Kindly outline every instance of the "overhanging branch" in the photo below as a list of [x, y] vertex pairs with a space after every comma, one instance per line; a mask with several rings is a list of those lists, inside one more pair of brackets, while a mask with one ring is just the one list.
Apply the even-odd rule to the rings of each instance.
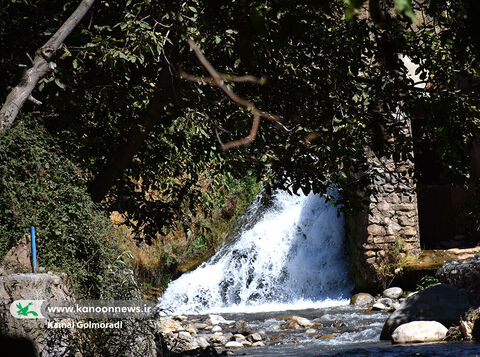
[[250, 82], [258, 84], [265, 84], [265, 78], [259, 79], [251, 75], [237, 76], [219, 73], [210, 63], [203, 54], [193, 40], [189, 39], [188, 43], [201, 63], [210, 75], [212, 77], [199, 77], [191, 75], [180, 69], [180, 74], [182, 78], [200, 83], [214, 85], [218, 87], [234, 102], [252, 112], [254, 118], [253, 119], [249, 135], [241, 139], [223, 143], [217, 131], [217, 138], [223, 150], [226, 150], [235, 147], [246, 145], [250, 143], [255, 139], [259, 126], [261, 117], [275, 122], [277, 128], [280, 128], [285, 131], [290, 131], [280, 121], [280, 117], [274, 114], [262, 111], [249, 101], [240, 97], [231, 89], [225, 83], [225, 81], [238, 82]]
[[[2, 134], [14, 121], [22, 107], [27, 99], [32, 98], [31, 94], [40, 79], [55, 69], [56, 65], [51, 59], [60, 46], [82, 19], [96, 0], [82, 0], [80, 4], [70, 16], [50, 39], [40, 48], [36, 52], [33, 60], [32, 67], [26, 70], [19, 83], [8, 95], [5, 102], [0, 110], [0, 134]], [[39, 100], [34, 100], [35, 104], [41, 104]]]

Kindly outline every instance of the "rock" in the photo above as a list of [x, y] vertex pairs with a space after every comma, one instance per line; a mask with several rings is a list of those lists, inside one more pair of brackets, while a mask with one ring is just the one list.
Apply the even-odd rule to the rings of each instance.
[[474, 323], [472, 330], [472, 337], [474, 341], [480, 342], [480, 318], [477, 318]]
[[237, 342], [241, 342], [246, 340], [246, 337], [244, 335], [240, 334], [234, 334], [233, 337]]
[[424, 342], [441, 341], [446, 337], [448, 330], [445, 326], [440, 323], [436, 321], [414, 321], [404, 324], [403, 324], [396, 328], [392, 334], [392, 339], [394, 343], [405, 343]]
[[392, 313], [385, 323], [381, 333], [381, 339], [390, 339], [393, 331], [400, 325], [413, 321], [437, 321], [447, 327], [452, 325], [458, 323], [460, 316], [464, 314], [470, 306], [468, 298], [465, 291], [446, 284], [438, 284], [417, 293], [407, 298], [400, 306], [401, 307]]
[[190, 324], [184, 327], [185, 331], [186, 331], [192, 334], [196, 335], [198, 332], [197, 328], [194, 328], [196, 327]]
[[291, 319], [292, 320], [296, 321], [301, 327], [309, 327], [313, 325], [313, 323], [309, 320], [303, 317], [297, 316], [292, 316]]
[[399, 302], [394, 302], [392, 305], [392, 309], [395, 310], [399, 309], [401, 307], [401, 303]]
[[221, 332], [222, 330], [222, 329], [219, 325], [215, 325], [211, 330], [213, 332]]
[[374, 301], [374, 297], [371, 295], [367, 293], [357, 293], [359, 294], [355, 294], [351, 299], [350, 304], [358, 306], [365, 306], [373, 303]]
[[314, 333], [317, 331], [314, 329], [307, 329], [305, 332], [305, 333], [310, 334]]
[[245, 340], [241, 341], [237, 341], [240, 342], [245, 346], [250, 346], [253, 344], [249, 341]]
[[450, 284], [458, 288], [463, 288], [467, 290], [467, 293], [471, 301], [472, 305], [479, 306], [480, 304], [480, 254], [478, 254], [473, 257], [462, 259], [450, 259], [437, 270], [436, 275], [440, 282]]
[[335, 337], [334, 334], [328, 334], [324, 335], [316, 336], [315, 338], [319, 340], [324, 340], [333, 339]]
[[156, 329], [161, 333], [165, 335], [166, 334], [172, 333], [176, 331], [181, 327], [181, 323], [171, 318], [167, 317], [168, 318], [162, 318], [157, 322]]
[[248, 335], [252, 333], [252, 332], [249, 326], [246, 321], [242, 320], [239, 320], [234, 323], [232, 327], [232, 332], [235, 333], [239, 333], [244, 335]]
[[187, 320], [188, 318], [186, 316], [182, 315], [176, 315], [178, 316], [174, 316], [174, 319], [178, 321], [181, 321], [182, 322]]
[[178, 338], [186, 341], [192, 341], [193, 339], [190, 333], [185, 331], [182, 331], [178, 333]]
[[199, 329], [204, 329], [210, 325], [203, 323], [194, 323], [193, 326], [195, 328], [198, 330]]
[[225, 320], [222, 316], [218, 315], [215, 315], [211, 314], [205, 323], [213, 325], [226, 324], [228, 325], [233, 324], [236, 322], [232, 320]]
[[385, 290], [384, 290], [382, 295], [386, 298], [394, 299], [398, 299], [402, 296], [403, 292], [403, 291], [401, 288], [397, 287], [392, 287]]
[[262, 341], [260, 340], [262, 340], [262, 336], [258, 333], [254, 333], [249, 335], [248, 335], [247, 339], [252, 342]]
[[227, 348], [242, 348], [245, 346], [241, 343], [236, 341], [230, 341], [225, 344], [226, 349]]
[[388, 307], [392, 307], [394, 303], [392, 299], [390, 298], [381, 298], [376, 301], [380, 303], [381, 303], [386, 306]]
[[288, 321], [280, 327], [283, 329], [297, 329], [301, 328], [297, 321], [293, 320], [288, 320]]
[[336, 320], [330, 325], [335, 328], [344, 327], [346, 326], [346, 323], [340, 320]]
[[202, 337], [198, 337], [196, 340], [198, 344], [201, 348], [206, 348], [210, 346], [210, 345], [206, 339]]
[[384, 304], [380, 302], [376, 302], [372, 307], [372, 310], [379, 310], [384, 311], [382, 310], [387, 310], [390, 308], [384, 305]]
[[252, 343], [252, 347], [262, 347], [266, 345], [262, 342], [260, 341], [259, 341], [257, 342]]
[[218, 334], [210, 335], [208, 339], [211, 343], [225, 344], [226, 343], [230, 340], [230, 337], [224, 335], [220, 333], [221, 334]]

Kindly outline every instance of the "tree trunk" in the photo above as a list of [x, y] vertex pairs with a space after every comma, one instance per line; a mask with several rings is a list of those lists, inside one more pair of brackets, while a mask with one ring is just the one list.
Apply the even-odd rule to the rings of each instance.
[[56, 66], [51, 60], [53, 56], [65, 39], [69, 35], [82, 19], [96, 0], [83, 0], [77, 8], [57, 31], [41, 48], [36, 51], [32, 67], [27, 70], [23, 76], [20, 82], [10, 93], [0, 111], [0, 134], [2, 134], [14, 121], [20, 110], [27, 99], [31, 100], [35, 104], [42, 104], [38, 100], [34, 99], [31, 94], [40, 79], [50, 72], [54, 70]]

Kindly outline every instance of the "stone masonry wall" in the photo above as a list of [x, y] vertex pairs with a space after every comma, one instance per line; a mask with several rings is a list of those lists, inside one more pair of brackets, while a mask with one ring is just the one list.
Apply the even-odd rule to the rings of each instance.
[[393, 263], [392, 256], [402, 246], [409, 256], [419, 256], [420, 247], [416, 188], [413, 176], [413, 162], [408, 159], [396, 161], [385, 157], [377, 158], [371, 151], [367, 151], [367, 155], [374, 178], [373, 183], [376, 193], [370, 195], [367, 205], [363, 211], [358, 213], [354, 219], [353, 240], [355, 252], [353, 266], [357, 289], [364, 290], [378, 290], [386, 287], [389, 283], [395, 270]]

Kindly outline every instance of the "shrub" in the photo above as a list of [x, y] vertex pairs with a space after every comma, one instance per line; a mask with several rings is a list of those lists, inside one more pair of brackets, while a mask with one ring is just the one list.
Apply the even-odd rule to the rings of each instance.
[[132, 278], [124, 278], [120, 272], [125, 269], [121, 253], [116, 245], [111, 222], [95, 206], [86, 191], [86, 183], [81, 171], [62, 155], [42, 127], [38, 126], [30, 127], [25, 124], [19, 124], [0, 138], [0, 213], [0, 260], [28, 230], [31, 225], [36, 226], [39, 265], [51, 270], [66, 272], [75, 288], [78, 297], [101, 298], [113, 298], [120, 295], [128, 295], [133, 283]]

